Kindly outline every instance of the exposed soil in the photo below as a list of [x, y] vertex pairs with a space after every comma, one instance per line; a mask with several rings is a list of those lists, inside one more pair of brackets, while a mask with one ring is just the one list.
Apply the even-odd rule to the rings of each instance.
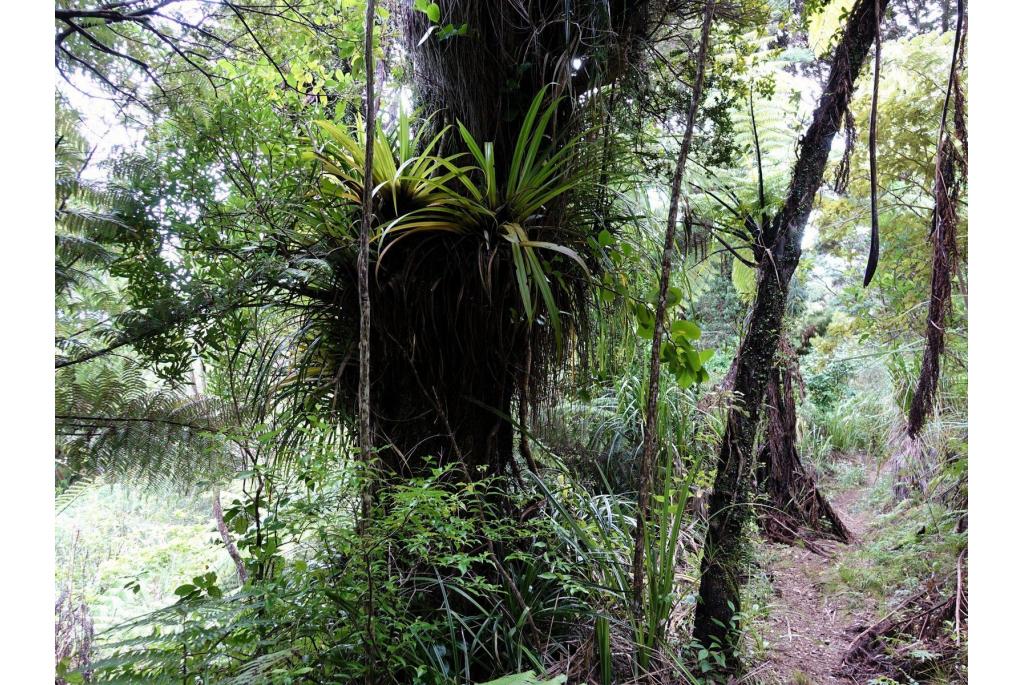
[[867, 598], [860, 598], [855, 607], [846, 597], [829, 595], [822, 588], [828, 570], [861, 543], [872, 519], [871, 512], [860, 505], [870, 486], [866, 485], [839, 494], [830, 502], [855, 538], [851, 545], [817, 541], [831, 556], [824, 557], [801, 547], [767, 543], [768, 570], [774, 593], [766, 625], [762, 628], [767, 644], [767, 655], [756, 676], [758, 682], [800, 685], [826, 685], [855, 682], [837, 673], [845, 652], [858, 634], [873, 622], [873, 607]]

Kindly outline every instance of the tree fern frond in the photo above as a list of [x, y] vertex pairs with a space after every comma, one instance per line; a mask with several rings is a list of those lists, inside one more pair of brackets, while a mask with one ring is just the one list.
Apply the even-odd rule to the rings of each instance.
[[94, 487], [98, 484], [98, 479], [90, 477], [77, 480], [58, 494], [55, 499], [55, 514], [60, 515], [83, 494]]
[[239, 423], [232, 406], [216, 398], [200, 397], [169, 389], [151, 390], [141, 368], [128, 362], [121, 366], [96, 363], [93, 368], [68, 369], [59, 374], [56, 395], [56, 434], [64, 465], [74, 473], [87, 476], [103, 475], [110, 480], [131, 479], [153, 486], [187, 486], [201, 480], [224, 476], [237, 466], [237, 461], [222, 435]]

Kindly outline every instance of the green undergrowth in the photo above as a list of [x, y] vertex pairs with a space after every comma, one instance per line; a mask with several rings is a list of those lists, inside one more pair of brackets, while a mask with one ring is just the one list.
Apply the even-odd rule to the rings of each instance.
[[768, 622], [776, 596], [772, 577], [768, 569], [771, 562], [771, 553], [765, 545], [755, 545], [751, 553], [752, 561], [747, 584], [744, 589], [743, 602], [743, 610], [740, 615], [741, 623], [743, 627], [745, 663], [762, 663], [768, 657], [772, 644], [767, 629]]
[[867, 529], [859, 546], [848, 550], [825, 578], [825, 586], [828, 592], [845, 595], [851, 602], [862, 603], [868, 598], [878, 605], [880, 614], [885, 614], [928, 582], [946, 585], [955, 572], [957, 559], [967, 544], [967, 532], [957, 532], [959, 513], [938, 502], [925, 498], [913, 498], [892, 504], [891, 479], [884, 475], [876, 483], [860, 506], [879, 512]]
[[217, 542], [209, 493], [188, 495], [145, 492], [127, 486], [98, 484], [85, 490], [57, 516], [55, 525], [56, 583], [58, 593], [67, 590], [72, 596], [88, 605], [96, 632], [101, 632], [118, 623], [163, 607], [175, 601], [174, 590], [183, 579], [212, 571], [225, 577], [234, 571], [226, 551]]

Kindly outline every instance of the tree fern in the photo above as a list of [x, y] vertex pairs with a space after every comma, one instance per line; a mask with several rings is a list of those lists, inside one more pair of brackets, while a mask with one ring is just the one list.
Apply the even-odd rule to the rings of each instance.
[[79, 477], [103, 476], [107, 479], [123, 479], [153, 486], [186, 486], [202, 479], [209, 480], [225, 475], [235, 466], [235, 459], [222, 435], [237, 424], [234, 410], [221, 400], [156, 386], [138, 365], [131, 362], [103, 360], [59, 373], [56, 394], [56, 431], [60, 466]]

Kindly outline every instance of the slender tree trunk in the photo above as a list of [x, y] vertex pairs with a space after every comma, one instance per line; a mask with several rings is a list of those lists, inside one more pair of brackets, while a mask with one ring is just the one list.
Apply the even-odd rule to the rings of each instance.
[[[810, 126], [799, 146], [793, 177], [784, 205], [761, 234], [754, 236], [760, 254], [757, 275], [757, 290], [748, 321], [748, 327], [737, 353], [735, 391], [743, 398], [728, 411], [725, 434], [718, 457], [714, 489], [709, 504], [709, 522], [702, 559], [700, 596], [695, 615], [694, 637], [704, 645], [717, 644], [725, 648], [729, 670], [735, 672], [740, 666], [736, 648], [738, 631], [732, 619], [740, 610], [745, 531], [750, 515], [751, 461], [756, 428], [779, 341], [790, 280], [799, 262], [803, 232], [821, 182], [831, 146], [853, 92], [854, 82], [865, 61], [876, 33], [875, 0], [860, 0], [852, 9], [841, 40], [831, 60], [830, 74]], [[884, 12], [888, 0], [881, 0], [879, 9]]]
[[682, 180], [691, 146], [696, 116], [702, 96], [708, 46], [715, 8], [715, 0], [709, 0], [705, 6], [697, 64], [697, 73], [688, 111], [687, 121], [672, 180], [669, 209], [661, 265], [658, 296], [651, 347], [650, 369], [639, 481], [638, 510], [633, 561], [633, 598], [637, 621], [643, 623], [642, 601], [644, 584], [644, 560], [646, 545], [646, 534], [654, 457], [656, 446], [656, 425], [660, 372], [660, 353], [672, 259], [675, 246], [675, 236], [680, 200]]
[[[362, 206], [357, 263], [357, 272], [360, 321], [358, 350], [359, 354], [359, 378], [358, 401], [359, 437], [361, 457], [367, 465], [371, 462], [373, 447], [370, 395], [370, 341], [371, 307], [369, 291], [369, 238], [373, 221], [373, 163], [376, 122], [376, 111], [374, 89], [373, 44], [373, 29], [375, 18], [375, 0], [368, 0], [366, 5], [365, 26], [364, 67], [366, 72], [365, 163], [363, 173]], [[364, 485], [362, 497], [362, 515], [364, 519], [369, 516], [371, 501], [370, 487]]]
[[[376, 138], [376, 105], [374, 87], [373, 35], [376, 15], [375, 0], [367, 0], [364, 33], [364, 65], [366, 76], [365, 159], [363, 173], [362, 206], [357, 263], [359, 310], [359, 370], [358, 407], [360, 455], [365, 467], [361, 492], [361, 513], [358, 524], [358, 532], [365, 537], [371, 514], [374, 485], [374, 449], [371, 419], [371, 381], [370, 370], [371, 308], [369, 284], [369, 238], [373, 222], [373, 183], [374, 145]], [[365, 683], [373, 683], [377, 657], [375, 621], [374, 584], [368, 555], [366, 559], [367, 591], [365, 599], [366, 610], [367, 650], [371, 666], [366, 673]]]
[[213, 494], [213, 511], [216, 524], [221, 538], [235, 566], [240, 583], [244, 584], [247, 579], [247, 571], [239, 552], [231, 536], [228, 528], [224, 519], [219, 489], [214, 489]]
[[[695, 618], [694, 635], [703, 645], [733, 646], [736, 636], [729, 623], [740, 609], [745, 530], [749, 517], [751, 458], [761, 402], [771, 371], [788, 290], [788, 277], [784, 283], [768, 269], [759, 268], [757, 281], [758, 289], [749, 321], [749, 327], [738, 352], [734, 390], [741, 398], [728, 412], [725, 433], [719, 455], [713, 491], [709, 501], [709, 520], [702, 558], [700, 596]], [[727, 649], [731, 664], [736, 665], [731, 649]]]
[[[248, 574], [244, 563], [224, 519], [219, 487], [213, 489], [213, 513], [218, 532], [225, 547], [236, 568], [237, 575], [241, 584], [246, 582]], [[205, 372], [201, 357], [197, 356], [193, 359], [191, 372], [194, 395], [198, 397], [202, 396], [206, 391]]]
[[527, 338], [524, 367], [520, 377], [520, 384], [518, 392], [519, 412], [520, 453], [531, 472], [538, 474], [539, 470], [538, 466], [532, 455], [529, 440], [529, 420], [530, 398], [529, 386], [531, 377], [532, 355], [532, 346]]

